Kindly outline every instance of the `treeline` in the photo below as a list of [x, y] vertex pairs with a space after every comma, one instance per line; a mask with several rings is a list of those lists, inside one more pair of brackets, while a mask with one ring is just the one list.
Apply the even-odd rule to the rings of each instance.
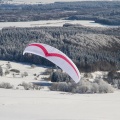
[[[54, 68], [54, 64], [46, 60], [45, 59], [35, 55], [26, 54], [25, 56], [21, 55], [25, 47], [30, 43], [34, 42], [45, 43], [55, 47], [62, 51], [70, 57], [75, 63], [78, 67], [80, 71], [89, 72], [99, 70], [109, 71], [114, 70], [120, 70], [120, 37], [119, 32], [120, 34], [120, 28], [91, 28], [83, 27], [70, 26], [68, 27], [55, 27], [25, 28], [5, 28], [0, 31], [0, 59], [21, 62], [27, 62], [42, 65], [46, 65], [53, 66]], [[116, 31], [114, 32], [111, 31]]]
[[115, 25], [120, 25], [120, 1], [83, 1], [79, 2], [58, 2], [50, 4], [46, 4], [30, 5], [20, 5], [4, 4], [0, 4], [0, 21], [10, 21], [14, 22], [19, 21], [32, 21], [43, 20], [60, 19], [79, 20], [94, 20], [94, 21], [102, 24]]

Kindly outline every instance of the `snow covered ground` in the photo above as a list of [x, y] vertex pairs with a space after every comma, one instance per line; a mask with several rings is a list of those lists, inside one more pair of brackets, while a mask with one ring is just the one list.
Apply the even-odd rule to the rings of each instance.
[[102, 25], [98, 23], [93, 22], [95, 21], [85, 20], [42, 20], [40, 21], [36, 21], [22, 22], [0, 22], [0, 29], [4, 28], [5, 27], [42, 27], [46, 26], [53, 27], [61, 27], [64, 25], [62, 24], [68, 23], [73, 24], [77, 24], [90, 27], [115, 27], [113, 26]]
[[34, 91], [16, 90], [12, 90], [0, 89], [0, 116], [1, 120], [120, 120], [120, 113], [119, 115], [120, 107], [120, 92], [117, 92], [109, 94], [72, 94], [60, 92], [42, 91]]
[[[35, 67], [36, 68], [31, 68], [31, 65], [28, 65], [20, 63], [10, 62], [10, 63], [12, 67], [11, 69], [16, 69], [20, 71], [19, 76], [16, 72], [16, 74], [13, 78], [13, 72], [9, 72], [11, 73], [9, 74], [5, 76], [5, 75], [1, 77], [0, 78], [0, 82], [8, 82], [13, 85], [14, 85], [15, 88], [19, 86], [18, 85], [22, 83], [23, 82], [30, 83], [28, 82], [39, 82], [43, 77], [46, 77], [43, 75], [41, 75], [40, 74], [40, 73], [45, 71], [47, 68], [39, 66]], [[9, 62], [7, 61], [0, 61], [0, 65], [2, 65], [3, 71], [3, 73], [6, 69], [6, 64]], [[27, 72], [28, 74], [28, 76], [27, 77], [23, 77], [22, 79], [21, 74], [25, 73], [23, 72]], [[34, 74], [40, 75], [39, 77], [38, 76], [38, 80], [36, 81], [35, 78]]]
[[[93, 1], [91, 0], [33, 0], [35, 1], [31, 0], [3, 0], [4, 3], [13, 4], [47, 4], [57, 2], [68, 2], [81, 1]], [[108, 1], [112, 1], [110, 0], [105, 0]], [[96, 0], [98, 1], [100, 0]]]
[[[50, 90], [46, 88], [39, 90], [25, 90], [18, 88], [20, 89], [4, 89], [0, 88], [0, 119], [3, 120], [120, 120], [120, 113], [119, 115], [120, 107], [120, 91], [115, 91], [114, 93], [102, 94], [75, 94], [62, 92], [48, 91]], [[27, 82], [39, 82], [41, 81], [43, 76], [41, 75], [38, 80], [34, 80], [34, 78], [33, 74], [36, 73], [38, 74], [45, 71], [47, 69], [44, 67], [38, 66], [34, 68], [31, 68], [30, 65], [26, 65], [21, 63], [18, 63], [10, 62], [12, 66], [13, 69], [19, 69], [21, 73], [24, 72], [28, 72], [29, 75], [27, 77], [21, 78], [19, 75], [13, 78], [12, 74], [6, 76], [0, 77], [0, 83], [3, 82], [8, 82], [12, 84], [16, 87], [17, 87], [17, 85], [24, 81]], [[0, 61], [0, 65], [4, 65], [2, 67], [5, 71], [7, 61]], [[97, 72], [96, 75], [97, 75], [101, 73]]]

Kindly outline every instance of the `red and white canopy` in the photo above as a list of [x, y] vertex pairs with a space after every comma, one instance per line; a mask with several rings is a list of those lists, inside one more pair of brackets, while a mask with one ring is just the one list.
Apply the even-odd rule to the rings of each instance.
[[64, 71], [77, 83], [79, 82], [80, 78], [80, 74], [78, 69], [74, 63], [73, 63], [71, 59], [67, 57], [64, 53], [57, 49], [53, 47], [46, 44], [38, 43], [31, 43], [33, 44], [29, 44], [25, 49], [23, 53], [23, 55], [26, 53], [31, 53], [37, 55], [38, 55], [47, 59], [52, 62], [58, 66]]

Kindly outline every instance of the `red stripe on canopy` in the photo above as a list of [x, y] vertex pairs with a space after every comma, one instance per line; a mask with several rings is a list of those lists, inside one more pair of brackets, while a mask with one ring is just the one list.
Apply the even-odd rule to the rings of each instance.
[[68, 59], [64, 56], [60, 54], [56, 53], [49, 53], [43, 45], [39, 44], [31, 44], [28, 46], [34, 46], [38, 47], [43, 50], [44, 53], [46, 57], [47, 57], [51, 56], [49, 57], [53, 56], [58, 57], [63, 59], [73, 68], [76, 73], [79, 79], [79, 75], [76, 69], [71, 62], [72, 61], [68, 61], [70, 60]]

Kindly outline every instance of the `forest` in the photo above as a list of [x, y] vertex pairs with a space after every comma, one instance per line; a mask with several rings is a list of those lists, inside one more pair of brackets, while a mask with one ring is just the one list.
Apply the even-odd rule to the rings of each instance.
[[[113, 71], [120, 70], [120, 27], [106, 28], [96, 28], [84, 27], [80, 25], [64, 24], [63, 27], [45, 27], [23, 28], [18, 28], [14, 27], [4, 28], [0, 31], [0, 59], [3, 60], [32, 63], [42, 65], [46, 65], [54, 67], [56, 66], [54, 64], [38, 56], [26, 54], [24, 57], [22, 53], [24, 49], [29, 43], [36, 42], [40, 42], [48, 44], [53, 46], [64, 52], [66, 54], [73, 60], [81, 72], [90, 72], [99, 70], [104, 71]], [[2, 4], [0, 1], [0, 22], [10, 22], [27, 21], [50, 20], [60, 19], [71, 20], [93, 20], [98, 23], [109, 25], [120, 25], [120, 1], [82, 1], [80, 2], [57, 2], [49, 4], [41, 4], [31, 5], [23, 4], [19, 5], [11, 4]]]
[[57, 2], [49, 4], [45, 4], [29, 5], [22, 5], [6, 4], [2, 4], [0, 1], [0, 22], [8, 22], [29, 21], [48, 20], [62, 19], [77, 20], [93, 20], [97, 23], [99, 23], [109, 25], [120, 25], [120, 1], [82, 1], [80, 2]]
[[72, 59], [75, 63], [81, 72], [90, 72], [99, 70], [104, 71], [113, 71], [120, 70], [120, 29], [119, 27], [113, 28], [94, 28], [72, 25], [65, 25], [62, 27], [45, 27], [25, 28], [16, 28], [12, 27], [8, 28], [3, 28], [0, 32], [0, 59], [2, 60], [6, 60], [19, 62], [23, 62], [35, 64], [44, 65], [55, 67], [55, 65], [41, 57], [35, 55], [27, 54], [23, 56], [23, 51], [28, 44], [30, 43], [37, 42], [41, 43], [40, 42], [48, 44], [57, 48], [62, 51]]

